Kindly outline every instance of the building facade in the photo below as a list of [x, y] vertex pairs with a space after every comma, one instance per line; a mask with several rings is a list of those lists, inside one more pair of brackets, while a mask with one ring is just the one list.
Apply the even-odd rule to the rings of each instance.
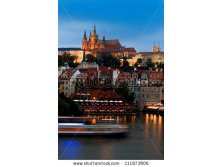
[[64, 93], [64, 95], [68, 97], [71, 93], [73, 93], [75, 88], [74, 85], [74, 75], [75, 71], [72, 70], [74, 69], [69, 69], [71, 68], [64, 70], [62, 74], [58, 77], [59, 89], [59, 93]]
[[114, 54], [118, 55], [119, 52], [122, 52], [122, 48], [120, 43], [118, 39], [106, 40], [104, 34], [102, 39], [99, 39], [99, 35], [97, 34], [95, 25], [94, 24], [94, 29], [92, 33], [90, 31], [89, 39], [87, 39], [86, 31], [85, 30], [82, 42], [82, 49], [88, 50], [90, 51], [94, 51], [95, 53], [100, 52], [110, 52]]
[[160, 103], [162, 99], [163, 93], [163, 87], [151, 87], [145, 86], [147, 87], [140, 87], [139, 99], [139, 103], [138, 104], [141, 110], [143, 109], [145, 104], [149, 102], [156, 102]]

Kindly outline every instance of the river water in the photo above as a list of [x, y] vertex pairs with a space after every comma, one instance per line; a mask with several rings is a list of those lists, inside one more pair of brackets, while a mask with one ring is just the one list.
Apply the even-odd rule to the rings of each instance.
[[117, 122], [117, 123], [129, 125], [130, 129], [130, 133], [125, 137], [118, 137], [86, 136], [58, 136], [58, 159], [61, 160], [164, 160], [164, 117], [159, 115], [138, 113], [138, 115], [128, 116], [98, 116], [107, 119], [114, 118]]

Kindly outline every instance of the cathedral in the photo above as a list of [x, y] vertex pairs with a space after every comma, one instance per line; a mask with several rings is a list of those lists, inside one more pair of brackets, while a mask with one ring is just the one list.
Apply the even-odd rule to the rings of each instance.
[[108, 40], [105, 39], [105, 35], [104, 34], [102, 39], [99, 39], [99, 37], [97, 33], [96, 32], [96, 27], [94, 24], [94, 28], [92, 33], [90, 32], [89, 40], [88, 38], [87, 40], [86, 30], [85, 30], [82, 42], [82, 49], [90, 51], [103, 52], [121, 52], [122, 48], [122, 47], [118, 39]]

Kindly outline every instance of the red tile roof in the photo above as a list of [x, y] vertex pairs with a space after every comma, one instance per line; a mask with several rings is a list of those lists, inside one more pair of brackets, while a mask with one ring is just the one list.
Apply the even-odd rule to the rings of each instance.
[[118, 76], [117, 81], [118, 83], [122, 83], [127, 79], [131, 79], [131, 74], [128, 72], [121, 72]]
[[148, 79], [149, 77], [149, 80], [163, 80], [164, 78], [164, 73], [160, 71], [150, 71], [149, 75]]
[[72, 94], [68, 97], [71, 99], [75, 98], [79, 93], [86, 93], [90, 94], [89, 97], [89, 99], [93, 100], [95, 96], [96, 101], [97, 99], [104, 100], [116, 100], [114, 99], [122, 100], [124, 99], [123, 96], [122, 96], [116, 92], [112, 91], [114, 90], [98, 89], [91, 89], [83, 90], [78, 88], [75, 92], [75, 93]]
[[98, 70], [100, 71], [100, 75], [103, 76], [107, 76], [112, 77], [113, 75], [113, 69], [112, 68], [102, 67]]
[[59, 80], [69, 80], [72, 76], [74, 73], [72, 69], [65, 69], [61, 75], [59, 76]]

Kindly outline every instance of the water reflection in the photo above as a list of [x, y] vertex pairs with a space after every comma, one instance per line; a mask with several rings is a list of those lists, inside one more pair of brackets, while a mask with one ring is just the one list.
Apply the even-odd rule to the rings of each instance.
[[77, 140], [73, 140], [72, 138], [67, 138], [69, 137], [65, 138], [59, 139], [59, 144], [58, 142], [59, 149], [58, 147], [59, 153], [59, 158], [57, 159], [73, 159], [74, 157], [78, 159], [79, 158], [83, 156], [81, 155], [82, 149], [82, 142]]
[[[58, 149], [59, 153], [59, 159], [95, 159], [99, 160], [106, 159], [163, 159], [164, 151], [164, 117], [160, 115], [146, 114], [141, 113], [138, 115], [133, 115], [123, 116], [119, 115], [115, 116], [113, 115], [104, 115], [96, 116], [100, 119], [107, 119], [111, 120], [105, 122], [109, 123], [126, 124], [130, 126], [131, 130], [127, 138], [123, 138], [96, 137], [89, 136], [91, 137], [59, 137]], [[95, 117], [95, 115], [90, 115], [90, 117]]]
[[112, 157], [113, 152], [113, 148], [109, 145], [103, 145], [105, 146], [101, 147], [101, 155], [102, 159], [111, 159]]

